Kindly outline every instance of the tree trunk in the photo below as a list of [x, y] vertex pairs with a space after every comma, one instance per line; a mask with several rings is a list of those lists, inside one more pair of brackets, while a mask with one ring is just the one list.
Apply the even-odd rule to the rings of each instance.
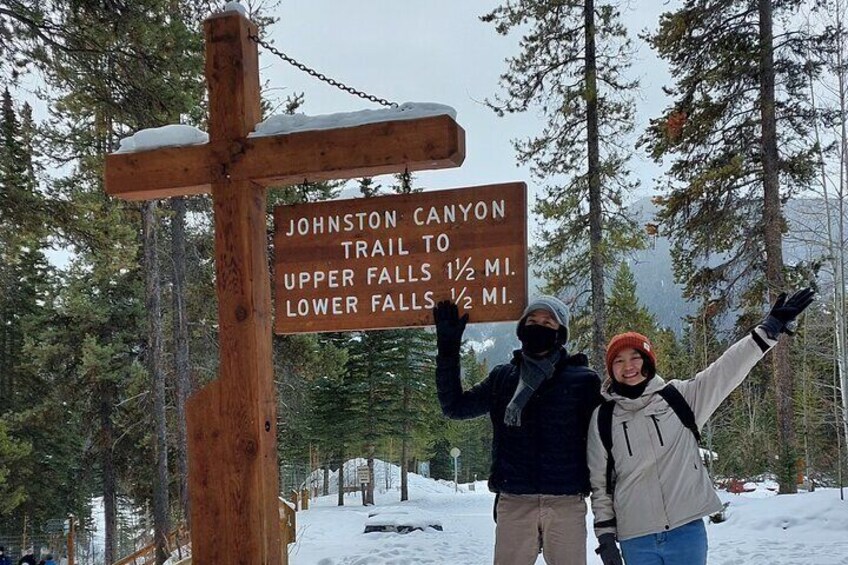
[[[763, 207], [764, 239], [766, 258], [766, 279], [770, 293], [770, 303], [784, 288], [784, 265], [782, 253], [782, 237], [783, 217], [781, 208], [779, 188], [778, 157], [775, 106], [775, 74], [773, 56], [772, 0], [759, 0], [760, 78], [760, 104], [762, 127], [762, 152], [764, 203]], [[780, 340], [772, 355], [775, 379], [775, 391], [778, 427], [779, 451], [778, 478], [780, 494], [797, 493], [796, 476], [797, 451], [794, 418], [794, 384], [789, 364], [788, 345], [787, 340]]]
[[366, 454], [370, 480], [366, 487], [365, 498], [364, 504], [369, 505], [374, 505], [374, 472], [375, 438], [377, 437], [375, 409], [376, 401], [375, 381], [376, 377], [374, 367], [370, 364], [374, 361], [369, 359], [368, 374], [369, 391], [368, 392], [368, 428], [366, 431]]
[[[403, 424], [403, 435], [400, 446], [400, 499], [402, 503], [405, 500], [409, 500], [409, 469], [407, 468], [409, 453], [409, 421], [404, 419]], [[403, 391], [404, 411], [404, 418], [407, 413], [407, 409], [409, 405], [409, 386]]]
[[338, 491], [337, 506], [344, 506], [344, 489], [345, 485], [344, 468], [345, 457], [344, 456], [344, 452], [342, 452], [339, 460], [338, 483]]
[[409, 416], [411, 397], [411, 391], [408, 381], [404, 387], [403, 392], [401, 417], [403, 418], [402, 431], [402, 438], [400, 458], [401, 467], [400, 471], [401, 477], [401, 501], [408, 501], [408, 458], [410, 427]]
[[407, 457], [408, 451], [408, 439], [405, 434], [402, 440], [400, 461], [401, 463], [400, 476], [401, 482], [401, 501], [407, 501], [409, 497], [408, 494], [408, 461]]
[[587, 0], [584, 9], [586, 102], [588, 182], [589, 190], [589, 230], [592, 307], [592, 364], [598, 370], [604, 366], [606, 340], [605, 335], [604, 257], [602, 251], [602, 216], [597, 88], [597, 73], [595, 43], [595, 23], [594, 0]]
[[176, 387], [177, 457], [177, 464], [179, 479], [179, 496], [183, 519], [190, 531], [190, 501], [188, 487], [187, 427], [185, 407], [188, 398], [193, 390], [189, 361], [189, 335], [186, 300], [187, 291], [186, 282], [186, 252], [185, 229], [186, 204], [184, 197], [176, 197], [171, 200], [173, 215], [171, 222], [171, 229], [173, 272], [173, 320], [174, 364]]
[[156, 215], [156, 201], [143, 203], [143, 223], [146, 290], [146, 306], [148, 321], [148, 359], [149, 369], [152, 380], [154, 412], [156, 473], [153, 489], [154, 536], [156, 548], [156, 565], [162, 565], [169, 557], [168, 547], [169, 521], [168, 510], [169, 484], [167, 450], [166, 389], [165, 376], [162, 366], [162, 338], [163, 334], [159, 277], [160, 269], [157, 250], [158, 240], [158, 221]]
[[116, 548], [117, 532], [117, 509], [116, 478], [113, 455], [114, 435], [114, 429], [112, 419], [115, 391], [115, 385], [111, 382], [105, 382], [100, 397], [101, 455], [103, 490], [104, 520], [104, 562], [110, 564], [117, 560]]
[[329, 489], [330, 467], [329, 460], [324, 467], [323, 479], [322, 492], [322, 496], [329, 496]]
[[813, 453], [810, 447], [810, 412], [812, 403], [810, 388], [810, 372], [807, 360], [808, 342], [808, 329], [805, 324], [803, 335], [802, 359], [801, 363], [803, 379], [802, 395], [803, 403], [802, 409], [803, 419], [803, 439], [805, 470], [805, 474], [807, 481], [807, 490], [812, 493], [815, 489], [814, 473], [815, 473]]
[[371, 441], [367, 446], [367, 464], [369, 471], [370, 480], [366, 489], [366, 505], [374, 505], [374, 487], [375, 479], [374, 466], [375, 444]]
[[[837, 230], [834, 248], [836, 261], [835, 276], [836, 283], [835, 304], [837, 351], [837, 364], [839, 371], [841, 398], [842, 430], [844, 437], [844, 443], [848, 444], [848, 324], [846, 324], [846, 308], [848, 304], [846, 300], [846, 280], [845, 231], [845, 213], [846, 185], [848, 181], [848, 133], [848, 88], [846, 84], [845, 47], [844, 43], [845, 33], [842, 6], [837, 7], [837, 39], [838, 43], [837, 58], [837, 73], [839, 84], [840, 118], [841, 128], [841, 163], [837, 197]], [[831, 218], [829, 209], [827, 219]]]

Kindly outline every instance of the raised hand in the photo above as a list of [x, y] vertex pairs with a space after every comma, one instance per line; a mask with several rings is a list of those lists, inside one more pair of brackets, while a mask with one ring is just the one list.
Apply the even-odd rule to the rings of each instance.
[[796, 319], [814, 300], [814, 291], [810, 288], [805, 288], [795, 292], [788, 298], [785, 292], [780, 294], [771, 309], [769, 313], [763, 321], [761, 325], [771, 339], [777, 339], [780, 333], [784, 333], [793, 334], [796, 326]]
[[461, 346], [462, 336], [469, 317], [467, 312], [461, 317], [459, 317], [457, 305], [450, 301], [441, 301], [433, 310], [433, 315], [437, 336], [437, 344], [439, 355], [458, 356]]

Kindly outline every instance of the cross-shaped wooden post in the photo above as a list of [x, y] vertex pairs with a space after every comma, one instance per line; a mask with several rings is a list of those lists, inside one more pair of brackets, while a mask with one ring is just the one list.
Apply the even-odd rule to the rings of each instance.
[[306, 181], [353, 178], [387, 173], [459, 166], [464, 158], [464, 132], [449, 115], [249, 139], [247, 135], [261, 119], [257, 44], [249, 37], [258, 35], [254, 24], [235, 11], [214, 15], [205, 22], [210, 142], [202, 145], [108, 155], [105, 172], [107, 193], [126, 199], [154, 199], [211, 192], [214, 204], [216, 280], [219, 309], [220, 377], [193, 396], [188, 402], [189, 460], [193, 562], [202, 565], [225, 564], [278, 564], [287, 562], [284, 548], [280, 549], [279, 492], [276, 444], [276, 402], [271, 360], [271, 304], [266, 231], [266, 186]]

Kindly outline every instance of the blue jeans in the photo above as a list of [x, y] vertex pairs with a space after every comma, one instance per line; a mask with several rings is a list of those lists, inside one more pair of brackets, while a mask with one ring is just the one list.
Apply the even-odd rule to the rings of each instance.
[[629, 565], [706, 565], [708, 545], [706, 532], [703, 520], [699, 519], [668, 531], [639, 537], [621, 541], [620, 544], [625, 563]]

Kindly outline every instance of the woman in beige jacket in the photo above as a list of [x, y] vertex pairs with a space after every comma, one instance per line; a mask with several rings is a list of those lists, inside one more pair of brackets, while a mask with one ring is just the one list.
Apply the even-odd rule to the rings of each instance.
[[[635, 332], [616, 335], [609, 343], [606, 356], [608, 377], [601, 390], [609, 406], [596, 408], [589, 427], [588, 462], [590, 468], [595, 532], [600, 543], [597, 551], [605, 565], [622, 565], [621, 555], [615, 544], [618, 540], [627, 565], [702, 565], [706, 563], [707, 539], [702, 518], [722, 508], [699, 454], [697, 433], [721, 403], [744, 379], [755, 365], [776, 342], [781, 332], [790, 333], [795, 319], [813, 300], [813, 291], [805, 288], [788, 298], [782, 294], [761, 324], [732, 346], [710, 366], [689, 380], [666, 383], [657, 375], [654, 350], [648, 338]], [[599, 427], [599, 419], [610, 446], [611, 462]], [[687, 415], [695, 420], [685, 426]]]

